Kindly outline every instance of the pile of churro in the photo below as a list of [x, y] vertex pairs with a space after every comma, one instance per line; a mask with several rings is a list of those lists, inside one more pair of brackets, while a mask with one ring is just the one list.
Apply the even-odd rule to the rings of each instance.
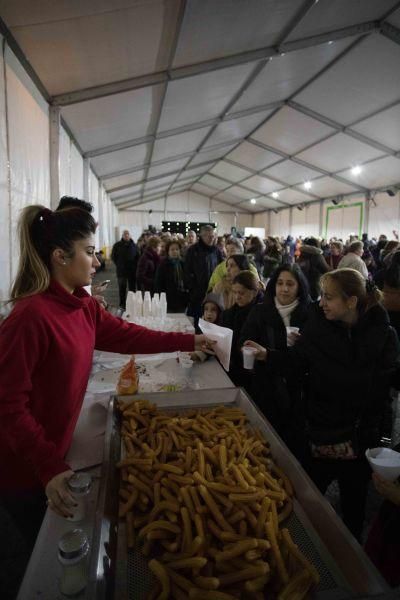
[[318, 571], [304, 556], [293, 541], [288, 530], [281, 526], [292, 511], [293, 490], [290, 481], [272, 459], [268, 444], [259, 431], [249, 426], [246, 415], [235, 406], [220, 406], [210, 409], [198, 409], [179, 413], [163, 412], [145, 400], [133, 400], [119, 405], [122, 418], [123, 459], [117, 464], [121, 474], [119, 515], [126, 520], [127, 548], [136, 548], [149, 558], [149, 567], [155, 576], [156, 583], [148, 597], [152, 599], [236, 600], [242, 598], [260, 600], [266, 597], [281, 600], [302, 600], [319, 581]]

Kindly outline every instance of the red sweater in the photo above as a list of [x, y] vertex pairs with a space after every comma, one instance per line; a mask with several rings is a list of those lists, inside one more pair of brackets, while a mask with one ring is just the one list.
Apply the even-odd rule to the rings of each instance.
[[99, 304], [82, 289], [78, 289], [71, 295], [57, 283], [53, 281], [46, 292], [18, 301], [10, 315], [0, 328], [0, 493], [15, 492], [34, 489], [46, 484], [55, 475], [70, 468], [63, 459], [69, 448], [82, 403], [91, 369], [93, 349], [130, 354], [166, 352], [178, 350], [189, 351], [194, 350], [194, 335], [156, 332], [121, 320], [114, 317], [101, 308]]

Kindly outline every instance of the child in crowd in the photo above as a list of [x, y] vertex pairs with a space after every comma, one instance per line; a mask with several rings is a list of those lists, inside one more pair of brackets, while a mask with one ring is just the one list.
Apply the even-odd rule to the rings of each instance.
[[[202, 319], [208, 322], [213, 324], [220, 325], [223, 308], [221, 306], [218, 295], [212, 293], [208, 293], [205, 298], [202, 305]], [[209, 355], [201, 351], [196, 351], [191, 353], [191, 357], [193, 361], [194, 360], [203, 362], [207, 359]]]

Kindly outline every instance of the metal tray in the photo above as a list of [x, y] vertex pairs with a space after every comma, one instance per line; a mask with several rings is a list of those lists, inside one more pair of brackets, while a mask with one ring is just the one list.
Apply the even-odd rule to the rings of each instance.
[[[240, 407], [246, 414], [251, 424], [259, 428], [270, 444], [273, 457], [291, 480], [296, 494], [293, 513], [286, 523], [293, 537], [303, 552], [313, 563], [319, 571], [321, 580], [313, 598], [320, 600], [345, 600], [359, 594], [380, 594], [388, 590], [387, 585], [329, 504], [320, 493], [294, 457], [244, 390], [239, 387], [198, 391], [137, 395], [156, 404], [163, 410], [182, 410], [195, 407], [206, 408], [222, 404]], [[129, 600], [143, 600], [152, 585], [151, 574], [147, 567], [147, 560], [137, 551], [127, 552], [124, 523], [118, 520], [118, 494], [119, 478], [115, 465], [121, 455], [120, 420], [116, 410], [115, 396], [109, 403], [101, 487], [98, 502], [89, 579], [86, 598]]]

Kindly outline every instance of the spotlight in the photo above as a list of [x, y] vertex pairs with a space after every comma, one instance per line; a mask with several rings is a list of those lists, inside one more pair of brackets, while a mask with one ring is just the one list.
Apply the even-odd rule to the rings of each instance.
[[279, 194], [278, 192], [274, 192], [270, 195], [272, 195], [272, 198], [277, 199], [279, 198]]
[[337, 199], [332, 199], [332, 204], [336, 205], [335, 206], [339, 204], [339, 199], [335, 198]]
[[256, 199], [252, 198], [250, 201], [250, 203], [254, 205], [254, 203], [255, 205], [257, 201], [256, 200]]
[[152, 214], [153, 210], [151, 209], [147, 212], [150, 214]]
[[396, 194], [396, 193], [395, 189], [391, 188], [386, 189], [385, 191], [390, 197], [394, 197]]
[[276, 209], [272, 209], [272, 212], [276, 214], [278, 214], [279, 211]]
[[297, 206], [297, 208], [300, 212], [301, 211], [304, 209], [304, 204], [301, 204]]
[[358, 165], [355, 165], [351, 170], [352, 175], [356, 175], [355, 176], [359, 175], [362, 171], [362, 167]]
[[310, 190], [312, 186], [312, 183], [310, 181], [306, 181], [304, 184], [304, 187], [306, 190]]

